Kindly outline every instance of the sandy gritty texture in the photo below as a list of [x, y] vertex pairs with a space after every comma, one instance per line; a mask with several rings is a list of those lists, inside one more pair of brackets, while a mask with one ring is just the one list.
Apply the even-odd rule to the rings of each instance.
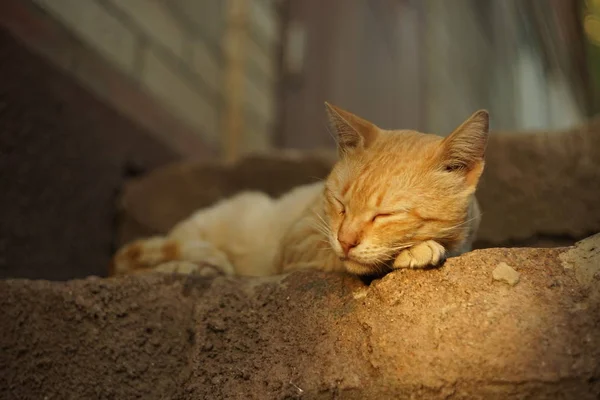
[[[307, 272], [263, 279], [152, 276], [58, 282], [14, 280], [0, 282], [0, 399], [296, 399], [403, 399], [484, 399], [533, 398], [598, 399], [600, 392], [600, 234], [570, 249], [482, 249], [448, 261], [440, 270], [400, 270], [368, 284], [349, 276]], [[492, 271], [503, 261], [520, 273], [520, 282], [514, 286], [492, 280]]]

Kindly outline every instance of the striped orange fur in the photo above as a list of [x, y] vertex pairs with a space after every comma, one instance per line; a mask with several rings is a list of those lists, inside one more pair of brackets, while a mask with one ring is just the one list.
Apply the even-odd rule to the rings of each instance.
[[330, 128], [338, 139], [339, 159], [326, 181], [295, 188], [280, 198], [274, 199], [260, 192], [244, 192], [195, 213], [177, 225], [165, 236], [139, 240], [125, 246], [117, 252], [111, 264], [111, 275], [122, 275], [156, 270], [191, 273], [209, 264], [224, 273], [259, 276], [306, 268], [326, 270], [342, 270], [356, 274], [382, 273], [395, 268], [418, 268], [438, 265], [447, 257], [469, 251], [479, 225], [480, 215], [474, 194], [484, 167], [484, 157], [489, 127], [488, 113], [482, 110], [475, 113], [447, 137], [407, 130], [385, 130], [351, 113], [326, 103]]

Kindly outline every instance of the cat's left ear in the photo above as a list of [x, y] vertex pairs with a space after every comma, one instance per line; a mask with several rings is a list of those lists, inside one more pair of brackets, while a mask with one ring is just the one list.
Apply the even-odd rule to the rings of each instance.
[[484, 165], [484, 158], [489, 132], [489, 113], [485, 110], [478, 110], [447, 137], [443, 141], [442, 160], [444, 168], [448, 171], [454, 171], [465, 174], [469, 185], [476, 185], [483, 171]]
[[359, 149], [363, 149], [369, 146], [376, 138], [378, 129], [374, 124], [349, 112], [325, 102], [326, 109], [328, 117], [328, 124], [330, 129], [335, 136], [338, 144], [338, 150], [341, 156], [350, 152]]

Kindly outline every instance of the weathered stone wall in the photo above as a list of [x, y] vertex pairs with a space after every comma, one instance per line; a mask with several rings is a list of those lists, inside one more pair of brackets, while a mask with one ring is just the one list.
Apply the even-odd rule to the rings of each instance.
[[[369, 284], [348, 276], [307, 271], [274, 278], [252, 278], [143, 276], [113, 279], [92, 278], [62, 283], [18, 280], [0, 281], [0, 398], [189, 399], [207, 398], [212, 399], [487, 399], [527, 398], [544, 399], [597, 399], [600, 394], [600, 236], [596, 235], [572, 249], [480, 249], [449, 261], [440, 269], [396, 271]], [[497, 274], [500, 263], [506, 263], [519, 278], [513, 281]]]

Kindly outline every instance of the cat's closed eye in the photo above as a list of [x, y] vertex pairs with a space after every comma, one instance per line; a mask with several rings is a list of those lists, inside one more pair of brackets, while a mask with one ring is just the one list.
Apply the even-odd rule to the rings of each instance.
[[408, 208], [400, 208], [395, 210], [387, 212], [382, 212], [375, 214], [372, 218], [372, 222], [375, 222], [377, 220], [394, 219], [402, 219], [406, 214], [409, 210]]
[[380, 213], [375, 215], [374, 215], [372, 219], [372, 222], [374, 222], [378, 219], [380, 219], [394, 216], [397, 213]]
[[336, 197], [333, 197], [333, 198], [338, 205], [338, 212], [340, 215], [344, 215], [345, 213], [345, 207], [343, 203]]

